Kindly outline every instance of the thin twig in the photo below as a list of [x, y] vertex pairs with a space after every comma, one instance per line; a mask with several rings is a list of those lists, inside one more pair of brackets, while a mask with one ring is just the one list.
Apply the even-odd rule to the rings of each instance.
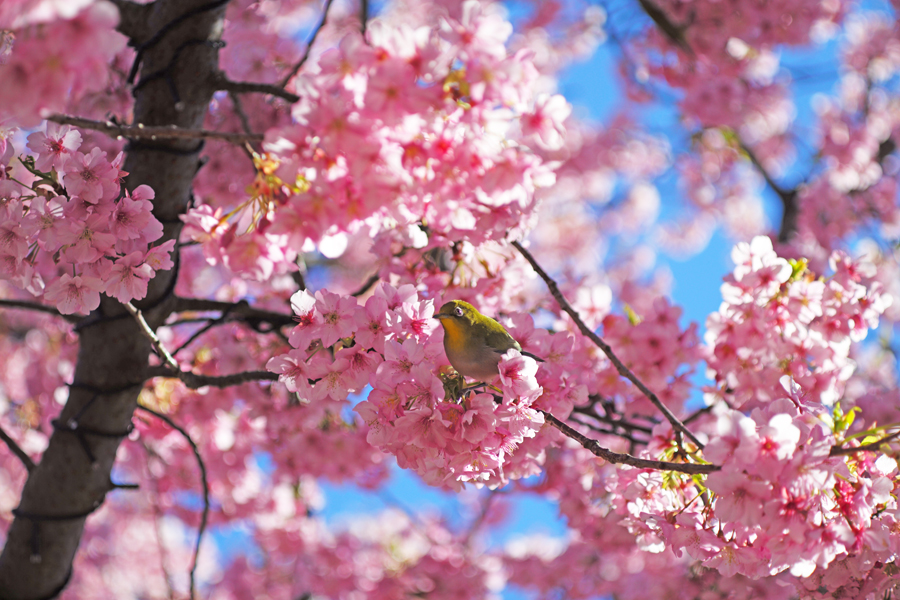
[[226, 75], [220, 72], [215, 79], [215, 84], [219, 90], [225, 91], [236, 94], [247, 93], [260, 93], [272, 95], [279, 97], [291, 103], [299, 101], [300, 97], [292, 93], [287, 91], [281, 86], [274, 84], [247, 82], [236, 82], [228, 79]]
[[360, 22], [361, 20], [360, 28], [363, 38], [365, 38], [368, 19], [369, 7], [368, 0], [360, 0]]
[[610, 346], [584, 323], [577, 312], [569, 303], [559, 289], [556, 283], [540, 266], [529, 252], [517, 241], [510, 242], [531, 265], [534, 270], [544, 281], [562, 310], [570, 316], [583, 334], [590, 339], [611, 361], [620, 375], [632, 382], [663, 414], [675, 430], [679, 430], [693, 442], [699, 449], [703, 449], [704, 446], [685, 426], [635, 374], [617, 357]]
[[565, 435], [573, 439], [595, 455], [613, 464], [624, 464], [639, 468], [645, 468], [680, 472], [688, 474], [706, 474], [721, 470], [721, 466], [710, 464], [700, 464], [678, 463], [642, 459], [626, 454], [617, 453], [602, 447], [598, 442], [587, 437], [546, 411], [541, 411], [544, 415], [546, 421]]
[[[253, 132], [247, 115], [243, 108], [239, 95], [233, 92], [228, 92], [229, 99], [231, 100], [234, 111], [241, 123], [242, 129], [246, 134], [252, 134]], [[254, 152], [252, 147], [248, 142], [240, 146], [244, 152], [251, 161], [252, 163], [254, 156]]]
[[370, 290], [380, 279], [379, 273], [376, 273], [371, 276], [363, 283], [359, 289], [349, 295], [354, 297], [358, 297], [364, 294]]
[[190, 298], [176, 297], [173, 312], [184, 312], [193, 311], [197, 312], [212, 311], [227, 311], [232, 319], [237, 318], [249, 322], [266, 322], [276, 327], [296, 324], [293, 315], [254, 308], [247, 301], [227, 302], [197, 298]]
[[48, 117], [46, 120], [65, 125], [70, 125], [81, 128], [99, 131], [113, 137], [120, 137], [132, 139], [218, 139], [239, 145], [248, 142], [261, 142], [265, 137], [261, 134], [252, 134], [223, 132], [201, 129], [186, 129], [169, 126], [165, 127], [137, 125], [126, 126], [117, 124], [111, 121], [98, 121], [67, 115], [55, 114]]
[[585, 427], [596, 433], [618, 437], [627, 441], [633, 446], [640, 445], [647, 445], [648, 441], [645, 439], [641, 440], [636, 438], [632, 435], [623, 431], [616, 431], [612, 429], [607, 429], [578, 418], [572, 415], [571, 420], [575, 423]]
[[253, 132], [247, 115], [243, 109], [239, 96], [233, 92], [229, 92], [228, 94], [233, 106], [235, 114], [237, 115], [241, 123], [243, 131], [249, 134]]
[[190, 599], [195, 598], [195, 577], [202, 538], [207, 524], [210, 508], [210, 494], [206, 467], [198, 447], [189, 434], [166, 415], [139, 404], [137, 408], [155, 416], [166, 423], [181, 434], [189, 444], [199, 465], [203, 490], [203, 510], [199, 527], [190, 574]]
[[189, 324], [208, 323], [211, 319], [208, 317], [196, 317], [192, 318], [185, 318], [163, 324], [168, 327], [173, 327], [185, 325]]
[[874, 451], [879, 450], [882, 445], [896, 438], [900, 437], [900, 430], [894, 433], [886, 436], [881, 439], [871, 443], [855, 447], [843, 447], [835, 446], [831, 448], [830, 456], [835, 456], [848, 455], [863, 451]]
[[222, 313], [218, 318], [208, 320], [207, 324], [199, 329], [182, 344], [172, 352], [173, 357], [177, 355], [182, 350], [187, 347], [197, 339], [214, 327], [227, 321], [230, 310], [226, 309]]
[[174, 587], [172, 583], [172, 579], [167, 567], [167, 555], [165, 547], [162, 540], [162, 534], [160, 524], [163, 514], [159, 501], [161, 495], [159, 487], [159, 483], [149, 466], [149, 458], [154, 457], [165, 465], [165, 461], [145, 443], [142, 443], [148, 458], [147, 469], [147, 476], [151, 481], [153, 485], [155, 494], [155, 500], [152, 504], [156, 534], [156, 540], [160, 557], [160, 565], [167, 587], [169, 600], [174, 600], [175, 596]]
[[609, 416], [602, 416], [593, 411], [588, 407], [573, 407], [573, 412], [596, 420], [602, 423], [621, 428], [644, 433], [648, 435], [652, 433], [652, 429], [644, 426], [638, 425], [624, 419], [615, 419]]
[[86, 316], [77, 314], [69, 315], [64, 315], [55, 307], [34, 302], [6, 299], [0, 299], [0, 307], [15, 308], [25, 309], [35, 311], [42, 312], [62, 318], [71, 323], [77, 323]]
[[177, 361], [168, 351], [164, 346], [156, 333], [149, 325], [144, 318], [142, 312], [129, 302], [122, 304], [126, 309], [135, 319], [138, 324], [142, 334], [149, 339], [154, 349], [159, 356], [168, 366], [176, 371], [180, 371]]
[[709, 413], [714, 407], [714, 405], [710, 405], [703, 408], [699, 409], [684, 419], [683, 423], [687, 424], [692, 422], [702, 416]]
[[172, 352], [173, 357], [192, 343], [201, 336], [217, 325], [221, 324], [225, 322], [226, 315], [224, 313], [221, 317], [214, 319], [208, 319], [205, 325], [192, 334], [188, 339]]
[[301, 58], [292, 68], [286, 77], [280, 83], [281, 87], [285, 87], [290, 81], [299, 71], [308, 59], [310, 55], [311, 49], [319, 34], [326, 24], [329, 10], [334, 0], [327, 0], [324, 6], [322, 20], [313, 32], [304, 52]]
[[24, 450], [17, 444], [15, 440], [11, 437], [0, 427], [0, 438], [19, 459], [22, 462], [29, 473], [35, 469], [36, 465]]
[[688, 54], [692, 58], [696, 56], [692, 49], [685, 39], [684, 32], [688, 27], [685, 25], [677, 25], [671, 21], [663, 10], [654, 3], [649, 0], [638, 0], [638, 3], [644, 11], [651, 19], [668, 40]]
[[266, 371], [248, 371], [226, 375], [215, 376], [194, 374], [196, 373], [174, 370], [163, 365], [147, 368], [146, 374], [147, 378], [162, 377], [180, 379], [189, 389], [196, 389], [208, 386], [222, 388], [258, 381], [278, 381], [279, 374]]

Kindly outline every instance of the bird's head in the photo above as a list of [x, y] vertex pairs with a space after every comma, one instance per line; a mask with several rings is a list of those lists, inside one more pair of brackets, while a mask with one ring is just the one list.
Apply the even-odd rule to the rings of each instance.
[[473, 324], [482, 316], [472, 305], [464, 301], [458, 300], [454, 300], [444, 304], [434, 316], [434, 318], [441, 320], [442, 324], [453, 323], [458, 325]]
[[470, 304], [464, 301], [454, 300], [444, 304], [434, 318], [440, 320], [445, 332], [445, 339], [449, 344], [460, 346], [466, 344], [475, 333], [477, 323], [486, 318]]

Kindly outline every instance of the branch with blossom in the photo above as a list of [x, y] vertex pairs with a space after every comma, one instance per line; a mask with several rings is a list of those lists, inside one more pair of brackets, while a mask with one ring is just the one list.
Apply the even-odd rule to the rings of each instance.
[[219, 72], [214, 78], [214, 83], [220, 90], [228, 92], [231, 94], [258, 93], [276, 96], [285, 100], [290, 103], [294, 103], [299, 101], [300, 97], [292, 93], [285, 90], [283, 86], [272, 84], [249, 82], [239, 82], [230, 80], [225, 73]]
[[[326, 0], [322, 14], [322, 18], [318, 25], [313, 31], [302, 56], [292, 67], [280, 82], [280, 86], [283, 88], [294, 78], [309, 58], [313, 46], [318, 36], [327, 23], [328, 13], [334, 0]], [[363, 24], [363, 34], [364, 32], [365, 24]]]
[[[862, 339], [883, 321], [896, 321], [897, 261], [890, 250], [900, 219], [889, 159], [899, 118], [890, 82], [900, 70], [893, 17], [863, 16], [855, 7], [798, 0], [738, 13], [715, 1], [642, 0], [636, 35], [623, 44], [630, 111], [639, 110], [649, 91], [664, 94], [692, 135], [689, 148], [623, 114], [601, 127], [583, 123], [560, 94], [547, 95], [561, 68], [602, 42], [612, 20], [636, 12], [544, 3], [510, 21], [496, 2], [396, 2], [368, 21], [369, 2], [339, 14], [329, 0], [306, 48], [293, 35], [310, 6], [218, 0], [161, 0], [145, 5], [107, 2], [64, 4], [21, 0], [0, 14], [0, 117], [36, 133], [21, 161], [14, 157], [18, 137], [0, 134], [0, 274], [7, 285], [62, 313], [91, 314], [89, 328], [9, 313], [10, 335], [1, 335], [0, 410], [14, 409], [29, 451], [48, 443], [34, 473], [0, 467], [0, 480], [24, 492], [0, 560], [0, 586], [22, 597], [55, 595], [69, 581], [68, 594], [125, 596], [191, 595], [205, 585], [239, 596], [394, 599], [436, 591], [460, 599], [490, 597], [508, 580], [544, 596], [642, 597], [881, 595], [893, 589], [899, 472], [895, 459], [895, 365]], [[386, 514], [334, 531], [316, 515], [320, 480], [374, 489], [387, 481], [394, 463], [440, 488], [511, 486], [554, 499], [569, 531], [564, 540], [485, 551], [477, 539], [503, 512], [483, 510], [467, 532], [433, 520]], [[82, 490], [108, 490], [111, 468], [143, 477], [132, 454], [151, 447], [166, 527], [195, 517], [183, 499], [197, 497], [193, 459], [168, 428], [150, 418], [121, 442], [139, 397], [190, 432], [221, 510], [209, 512], [210, 523], [245, 525], [256, 559], [240, 553], [210, 581], [170, 579], [171, 565], [197, 564], [193, 539], [159, 535], [165, 548], [121, 543], [156, 523], [157, 510], [138, 497], [125, 506], [112, 499], [89, 524], [33, 521], [67, 514]], [[793, 92], [777, 53], [827, 31], [839, 31], [841, 86], [816, 97], [816, 173], [796, 194], [796, 235], [774, 250], [755, 177], [731, 135], [738, 131], [773, 177], [792, 160]], [[469, 390], [447, 363], [433, 310], [452, 298], [465, 300], [497, 318], [538, 362], [513, 350], [501, 358], [492, 394]], [[718, 225], [736, 242], [720, 305], [701, 328], [686, 324], [649, 255], [668, 248], [701, 247]], [[200, 141], [205, 131], [261, 132], [243, 144], [130, 144], [119, 159], [120, 141], [39, 122], [44, 115], [122, 115]], [[548, 314], [511, 237], [541, 258], [543, 273], [565, 273], [548, 284], [575, 315], [553, 307]], [[687, 223], [681, 231], [657, 220], [662, 178], [676, 170]], [[140, 332], [118, 306], [146, 297], [167, 299], [146, 309]], [[127, 64], [135, 58], [115, 28], [130, 35], [146, 77], [132, 89]], [[688, 412], [701, 367], [708, 373], [704, 409]], [[222, 72], [242, 81], [281, 81], [292, 65], [284, 94], [266, 84], [230, 84]], [[34, 540], [72, 553], [29, 559]], [[177, 299], [172, 295], [253, 299], [250, 303]], [[296, 266], [316, 254], [327, 257], [307, 273]], [[144, 335], [163, 362], [150, 368]], [[61, 403], [65, 422], [46, 438]], [[70, 570], [81, 534], [87, 553]], [[607, 357], [589, 334], [602, 328]], [[173, 249], [179, 270], [162, 268]], [[234, 89], [214, 96], [217, 78]], [[681, 425], [706, 444], [694, 447]], [[876, 257], [867, 264], [846, 249]], [[291, 297], [293, 315], [278, 313]]]
[[596, 456], [603, 459], [612, 464], [622, 464], [634, 467], [664, 471], [670, 471], [688, 474], [708, 474], [721, 470], [721, 466], [710, 464], [700, 464], [678, 463], [643, 459], [626, 454], [613, 452], [603, 447], [595, 440], [589, 438], [547, 412], [544, 412], [544, 416], [551, 425], [568, 437], [576, 441]]
[[579, 330], [595, 344], [609, 359], [621, 375], [633, 383], [663, 414], [673, 427], [683, 434], [702, 450], [704, 446], [697, 438], [659, 399], [652, 391], [648, 389], [620, 359], [616, 356], [611, 347], [586, 325], [577, 312], [565, 298], [555, 281], [543, 270], [531, 254], [517, 241], [512, 241], [511, 245], [517, 249], [546, 284], [552, 295], [562, 310], [572, 318]]
[[266, 381], [278, 381], [278, 375], [265, 371], [251, 371], [222, 375], [204, 375], [170, 368], [166, 366], [156, 366], [147, 368], [146, 373], [147, 378], [161, 377], [181, 380], [189, 389], [197, 389], [207, 387], [224, 388], [253, 382]]
[[177, 313], [186, 312], [217, 312], [226, 313], [231, 317], [239, 317], [251, 323], [268, 323], [275, 327], [280, 327], [297, 324], [293, 316], [289, 314], [270, 311], [255, 308], [246, 301], [228, 302], [197, 298], [185, 298], [180, 296], [175, 298], [173, 312]]
[[141, 332], [151, 343], [156, 353], [169, 369], [173, 371], [180, 371], [179, 364], [172, 354], [167, 350], [154, 330], [149, 325], [143, 315], [141, 310], [137, 309], [133, 304], [127, 302], [122, 305], [134, 318], [138, 325]]
[[60, 317], [71, 323], [77, 323], [84, 317], [80, 315], [62, 314], [57, 308], [36, 302], [8, 299], [0, 299], [0, 306], [5, 307], [22, 309], [40, 312]]
[[63, 125], [68, 125], [100, 132], [115, 138], [162, 140], [192, 140], [215, 139], [226, 141], [238, 145], [250, 142], [260, 142], [264, 139], [262, 134], [224, 132], [201, 129], [184, 129], [173, 126], [167, 126], [121, 125], [112, 121], [100, 121], [69, 115], [56, 114], [49, 116], [46, 120]]

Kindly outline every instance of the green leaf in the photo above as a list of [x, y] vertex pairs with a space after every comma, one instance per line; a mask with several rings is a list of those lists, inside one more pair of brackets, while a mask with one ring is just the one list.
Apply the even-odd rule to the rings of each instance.
[[642, 320], [640, 316], [627, 304], [624, 307], [624, 311], [628, 319], [630, 324], [634, 326], [638, 325]]

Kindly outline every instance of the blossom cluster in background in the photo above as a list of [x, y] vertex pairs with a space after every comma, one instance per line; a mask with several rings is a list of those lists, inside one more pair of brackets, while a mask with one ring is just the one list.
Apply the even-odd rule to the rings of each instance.
[[7, 140], [0, 167], [7, 171], [0, 183], [0, 218], [2, 230], [0, 249], [0, 276], [57, 307], [62, 314], [87, 313], [99, 306], [101, 292], [124, 303], [146, 297], [148, 283], [158, 270], [172, 269], [171, 252], [175, 244], [173, 240], [151, 247], [163, 234], [163, 226], [152, 214], [153, 189], [142, 185], [130, 193], [121, 189], [123, 153], [111, 159], [97, 147], [86, 153], [81, 152], [81, 135], [69, 127], [49, 123], [46, 132], [35, 132], [28, 137], [28, 147], [35, 155], [13, 171], [9, 164], [16, 150]]
[[[271, 597], [358, 600], [497, 598], [510, 585], [536, 598], [882, 599], [898, 586], [898, 372], [894, 325], [900, 317], [900, 214], [897, 201], [900, 47], [895, 8], [873, 12], [841, 0], [609, 2], [605, 9], [585, 1], [393, 0], [361, 26], [359, 2], [327, 3], [329, 12], [311, 50], [297, 40], [322, 19], [322, 5], [305, 0], [233, 0], [223, 5], [222, 47], [202, 46], [220, 61], [207, 80], [276, 85], [275, 93], [214, 92], [202, 128], [247, 137], [247, 144], [205, 139], [190, 190], [191, 207], [162, 223], [152, 212], [164, 202], [146, 185], [131, 185], [122, 169], [129, 147], [92, 129], [62, 126], [59, 113], [134, 125], [131, 68], [142, 39], [127, 47], [112, 2], [17, 0], [0, 5], [0, 389], [0, 426], [39, 463], [78, 368], [94, 359], [78, 351], [79, 329], [68, 320], [99, 308], [102, 293], [122, 303], [144, 299], [156, 272], [179, 267], [161, 310], [175, 307], [155, 333], [183, 372], [147, 379], [137, 400], [179, 425], [202, 456], [211, 505], [197, 574], [201, 595], [222, 600]], [[202, 484], [192, 447], [167, 423], [138, 410], [116, 457], [115, 480], [140, 482], [142, 494], [111, 493], [86, 528], [66, 593], [74, 597], [171, 598], [186, 594]], [[489, 387], [457, 377], [445, 358], [435, 308], [449, 299], [463, 299], [501, 323], [532, 357], [509, 350]], [[675, 282], [660, 256], [692, 256], [712, 243], [733, 248], [721, 287], [721, 303], [692, 324], [671, 294]], [[624, 97], [616, 113], [597, 125], [563, 95], [567, 70], [605, 41]], [[452, 517], [400, 510], [390, 495], [400, 469], [454, 498], [461, 510]], [[550, 538], [533, 522], [516, 540], [497, 542], [524, 497], [552, 503], [566, 534]], [[841, 67], [831, 88], [791, 65], [790, 48], [814, 49], [831, 35]], [[328, 486], [351, 486], [394, 507], [334, 522], [325, 510]], [[5, 536], [28, 472], [0, 442], [0, 535]], [[808, 120], [799, 90], [808, 84], [817, 91]], [[596, 446], [627, 456], [624, 465], [598, 459]], [[657, 405], [663, 403], [700, 443], [675, 428]], [[520, 247], [559, 284], [549, 290]], [[560, 308], [556, 293], [568, 298], [579, 319]], [[599, 334], [621, 364], [583, 332]], [[659, 127], [656, 117], [671, 113], [675, 124]]]

